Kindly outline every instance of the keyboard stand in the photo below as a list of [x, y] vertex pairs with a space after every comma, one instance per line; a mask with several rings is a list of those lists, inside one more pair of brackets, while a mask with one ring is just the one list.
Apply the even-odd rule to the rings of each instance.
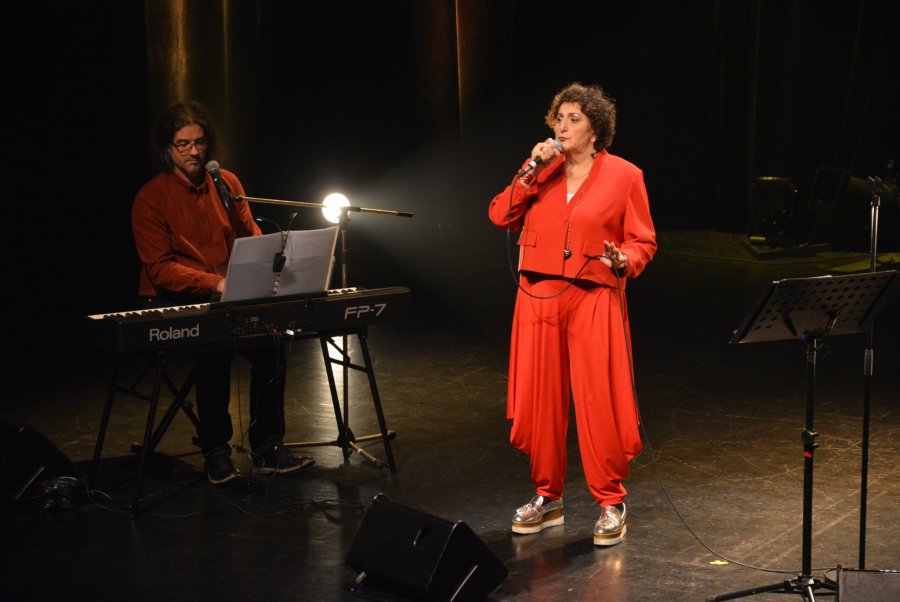
[[[387, 467], [393, 475], [397, 473], [390, 440], [397, 435], [387, 429], [367, 342], [367, 328], [362, 326], [336, 333], [319, 333], [315, 335], [320, 341], [339, 434], [335, 440], [286, 443], [285, 447], [302, 447], [332, 445], [341, 447], [345, 461], [349, 461], [350, 453], [354, 451], [379, 468]], [[151, 352], [149, 366], [132, 384], [125, 386], [118, 384], [123, 353], [116, 354], [93, 457], [87, 476], [89, 490], [96, 481], [96, 476], [114, 399], [117, 393], [149, 402], [142, 444], [133, 444], [131, 450], [140, 455], [134, 493], [129, 507], [133, 518], [140, 514], [140, 498], [143, 480], [148, 458], [156, 449], [165, 433], [180, 410], [186, 414], [196, 431], [199, 427], [199, 420], [187, 398], [195, 383], [195, 370], [193, 366], [181, 387], [177, 386], [166, 371], [166, 353], [162, 351]], [[348, 374], [350, 369], [366, 372], [380, 430], [378, 434], [355, 437], [349, 425], [349, 389]], [[343, 349], [347, 349], [347, 334], [355, 334], [358, 338], [365, 365], [359, 365], [352, 362], [349, 354], [334, 342], [335, 336], [343, 336]], [[382, 439], [387, 461], [377, 459], [356, 443], [378, 439]], [[159, 423], [155, 425], [158, 406], [163, 387], [172, 395], [172, 401]], [[343, 367], [342, 389], [344, 410], [341, 409], [334, 371], [334, 365]], [[142, 393], [136, 389], [152, 369], [154, 373], [151, 394]], [[341, 357], [332, 359], [328, 349], [337, 350]], [[196, 434], [192, 440], [198, 445]]]
[[[391, 474], [396, 474], [396, 466], [392, 452], [391, 439], [395, 437], [396, 433], [387, 429], [367, 342], [367, 327], [362, 327], [349, 333], [357, 335], [364, 362], [363, 366], [353, 363], [347, 350], [347, 332], [341, 333], [343, 346], [338, 346], [334, 341], [335, 335], [322, 333], [318, 336], [321, 346], [336, 419], [338, 435], [334, 440], [285, 443], [286, 447], [309, 447], [330, 445], [341, 447], [345, 461], [349, 460], [351, 452], [356, 452], [379, 468], [387, 467]], [[365, 372], [367, 375], [380, 432], [377, 434], [355, 437], [349, 425], [349, 369]], [[379, 460], [356, 443], [373, 440], [379, 438], [383, 441], [386, 461]], [[339, 400], [334, 372], [334, 365], [342, 367], [343, 412]], [[334, 359], [329, 352], [329, 348], [337, 351], [340, 357]]]
[[[195, 430], [199, 428], [199, 421], [186, 397], [193, 387], [195, 378], [195, 368], [191, 371], [180, 388], [175, 384], [166, 371], [166, 358], [164, 352], [158, 351], [151, 354], [150, 365], [130, 386], [119, 385], [119, 372], [122, 360], [122, 354], [116, 354], [106, 400], [90, 469], [87, 480], [89, 490], [96, 481], [96, 475], [114, 398], [119, 393], [149, 402], [146, 424], [142, 444], [133, 446], [131, 450], [140, 454], [135, 487], [130, 505], [131, 515], [135, 518], [139, 513], [139, 506], [142, 482], [148, 458], [155, 450], [179, 410], [183, 411], [194, 426]], [[174, 398], [154, 431], [154, 424], [161, 391], [163, 384]], [[139, 392], [137, 388], [151, 368], [155, 372], [150, 395]], [[197, 443], [196, 434], [193, 441]]]

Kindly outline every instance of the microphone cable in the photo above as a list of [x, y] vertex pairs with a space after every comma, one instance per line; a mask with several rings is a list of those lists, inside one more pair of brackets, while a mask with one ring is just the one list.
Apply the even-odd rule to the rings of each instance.
[[[270, 327], [268, 332], [274, 352], [274, 375], [259, 387], [257, 399], [253, 399], [251, 394], [250, 406], [256, 408], [256, 414], [260, 411], [260, 401], [267, 389], [274, 387], [276, 396], [281, 392], [281, 408], [274, 408], [281, 431], [285, 431], [284, 402], [284, 384], [286, 380], [286, 347], [282, 332]], [[253, 219], [258, 223], [264, 220], [273, 224], [279, 229], [282, 239], [281, 251], [275, 254], [273, 261], [273, 270], [275, 277], [273, 288], [273, 295], [277, 293], [279, 287], [281, 272], [286, 260], [285, 251], [289, 232], [299, 212], [293, 212], [286, 230], [282, 230], [277, 222], [268, 218], [257, 217]], [[249, 436], [249, 431], [256, 421], [251, 418], [245, 430], [243, 425], [242, 390], [240, 370], [235, 377], [238, 390], [238, 417], [240, 437], [239, 442], [234, 444], [233, 448], [239, 453], [246, 454], [252, 460], [253, 452], [246, 449], [245, 444]], [[238, 339], [233, 339], [232, 357], [239, 354], [240, 350]], [[253, 383], [251, 374], [251, 389]], [[259, 361], [255, 357], [253, 361]]]
[[276, 296], [280, 288], [281, 273], [284, 267], [287, 258], [285, 253], [288, 237], [293, 223], [298, 214], [297, 212], [293, 212], [290, 220], [287, 229], [280, 232], [282, 240], [280, 251], [275, 253], [273, 260], [273, 265], [272, 270], [275, 274], [275, 279], [273, 283], [272, 295]]
[[[636, 410], [639, 422], [639, 428], [642, 434], [654, 473], [658, 483], [667, 501], [683, 525], [700, 545], [715, 556], [729, 563], [759, 571], [783, 574], [799, 574], [800, 570], [775, 569], [756, 566], [733, 559], [715, 550], [702, 539], [691, 526], [678, 508], [663, 479], [656, 461], [655, 453], [645, 427], [645, 423], [640, 413], [633, 362], [633, 357], [626, 324], [627, 324], [624, 305], [624, 295], [618, 270], [614, 266], [613, 269], [617, 283], [617, 288], [628, 362]], [[819, 567], [813, 570], [826, 571], [835, 567]]]
[[[729, 563], [759, 571], [783, 574], [797, 574], [802, 571], [797, 570], [775, 569], [756, 566], [733, 559], [715, 550], [702, 539], [691, 526], [678, 508], [663, 479], [656, 460], [656, 455], [646, 430], [645, 423], [641, 415], [638, 399], [633, 361], [633, 355], [627, 328], [627, 320], [625, 311], [624, 294], [619, 270], [613, 266], [613, 271], [616, 278], [624, 340], [626, 349], [636, 413], [639, 421], [639, 428], [643, 438], [657, 482], [667, 501], [683, 525], [699, 544], [713, 555]], [[826, 571], [835, 567], [819, 567], [813, 570]]]
[[[513, 283], [516, 288], [533, 299], [544, 300], [552, 299], [560, 296], [566, 293], [573, 285], [580, 275], [587, 267], [594, 257], [589, 257], [582, 265], [571, 280], [563, 278], [568, 283], [561, 290], [554, 294], [546, 296], [536, 295], [527, 290], [521, 285], [517, 270], [513, 265], [511, 251], [512, 242], [510, 238], [511, 228], [509, 224], [505, 227], [506, 233], [506, 241], [507, 261]], [[510, 220], [515, 183], [519, 176], [513, 178], [510, 188], [509, 201], [509, 206], [506, 220]], [[524, 216], [522, 226], [524, 230]], [[524, 253], [524, 248], [520, 252]]]

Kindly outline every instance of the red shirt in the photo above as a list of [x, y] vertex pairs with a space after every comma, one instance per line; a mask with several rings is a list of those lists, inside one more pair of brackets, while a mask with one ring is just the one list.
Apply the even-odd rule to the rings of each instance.
[[[235, 202], [236, 217], [230, 220], [216, 192], [211, 175], [207, 173], [204, 183], [198, 188], [173, 172], [169, 171], [158, 174], [141, 188], [134, 199], [131, 215], [133, 232], [138, 255], [142, 265], [140, 277], [139, 296], [158, 296], [165, 292], [203, 296], [209, 296], [224, 277], [234, 240], [238, 237], [258, 235], [262, 233], [253, 219], [248, 203], [244, 201]], [[244, 191], [240, 182], [234, 174], [222, 169], [222, 177], [234, 194], [243, 195]]]

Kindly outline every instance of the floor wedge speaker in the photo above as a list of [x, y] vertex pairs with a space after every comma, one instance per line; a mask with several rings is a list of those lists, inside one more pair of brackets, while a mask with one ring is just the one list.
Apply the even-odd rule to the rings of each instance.
[[27, 501], [40, 494], [40, 485], [46, 480], [60, 476], [74, 476], [75, 467], [66, 455], [36, 430], [26, 425], [17, 425], [0, 421], [0, 498], [4, 504]]
[[839, 602], [900, 602], [900, 570], [852, 570], [839, 568], [837, 581], [838, 591], [836, 599]]
[[368, 508], [349, 550], [347, 562], [358, 574], [357, 585], [360, 590], [373, 587], [409, 600], [424, 601], [473, 602], [483, 600], [507, 578], [508, 570], [463, 521], [453, 522], [435, 517], [391, 502], [382, 494], [378, 494]]

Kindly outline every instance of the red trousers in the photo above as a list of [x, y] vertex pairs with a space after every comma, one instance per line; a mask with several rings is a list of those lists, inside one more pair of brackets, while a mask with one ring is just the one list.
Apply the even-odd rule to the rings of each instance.
[[533, 481], [537, 494], [553, 499], [562, 496], [567, 466], [566, 442], [568, 425], [570, 389], [574, 403], [579, 449], [589, 490], [600, 506], [622, 502], [627, 492], [621, 482], [627, 476], [629, 462], [642, 448], [629, 358], [630, 336], [626, 312], [624, 321], [617, 290], [599, 285], [589, 288], [569, 286], [566, 280], [546, 279], [531, 283], [522, 276], [521, 286], [537, 299], [519, 289], [514, 315], [511, 344], [507, 418], [512, 420], [510, 440], [513, 446], [529, 455]]

